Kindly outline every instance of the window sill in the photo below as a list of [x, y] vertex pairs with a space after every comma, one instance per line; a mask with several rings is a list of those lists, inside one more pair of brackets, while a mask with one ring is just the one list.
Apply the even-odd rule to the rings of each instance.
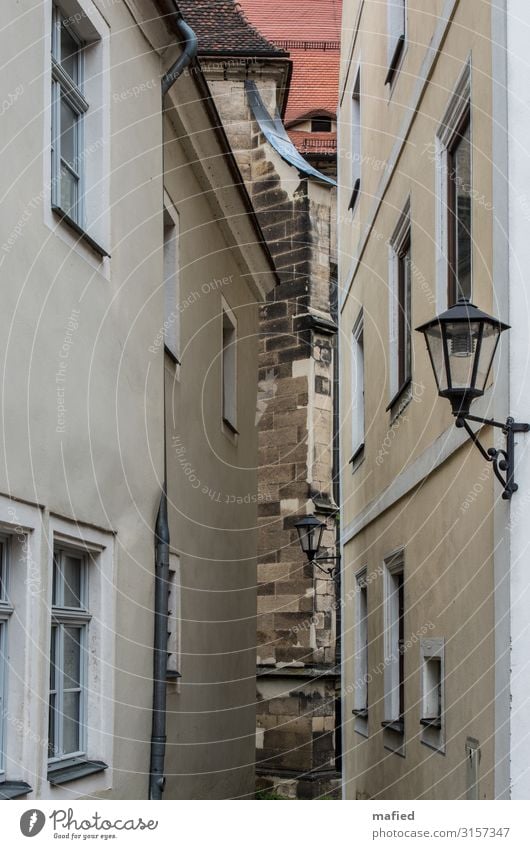
[[399, 39], [399, 40], [391, 60], [385, 81], [385, 85], [389, 85], [392, 86], [394, 81], [397, 76], [405, 45], [405, 37], [403, 34]]
[[353, 215], [360, 193], [360, 187], [361, 183], [359, 177], [355, 182], [350, 200], [348, 207], [348, 210], [351, 210]]
[[440, 718], [420, 718], [420, 724], [425, 727], [432, 728], [436, 730], [440, 730], [442, 726]]
[[171, 670], [166, 672], [166, 680], [169, 682], [178, 682], [178, 680], [182, 678], [182, 676], [180, 672]]
[[239, 432], [236, 428], [227, 418], [223, 417], [222, 420], [223, 424], [231, 433], [232, 434], [236, 436], [239, 435]]
[[348, 463], [352, 466], [352, 474], [357, 470], [364, 460], [364, 452], [365, 446], [364, 441], [357, 449], [353, 454]]
[[401, 735], [404, 735], [404, 721], [400, 720], [388, 720], [381, 723], [382, 727], [386, 730], [389, 730]]
[[71, 229], [94, 251], [102, 257], [106, 257], [110, 258], [110, 254], [101, 246], [73, 219], [59, 207], [52, 204], [52, 212]]
[[5, 781], [0, 783], [0, 800], [8, 800], [24, 796], [32, 792], [32, 787], [25, 782], [19, 781]]
[[369, 709], [366, 708], [362, 709], [354, 709], [353, 708], [352, 713], [356, 718], [367, 719], [368, 717], [368, 710]]
[[181, 362], [179, 359], [168, 346], [164, 344], [164, 349], [165, 353], [172, 362], [177, 366], [181, 366]]
[[[400, 387], [387, 406], [385, 411], [388, 412], [393, 410], [397, 406], [399, 401], [403, 399], [405, 401], [404, 397], [406, 392], [410, 387], [412, 382], [412, 378], [410, 376]], [[399, 415], [400, 410], [396, 415]], [[407, 401], [408, 404], [408, 398]]]
[[59, 763], [49, 767], [47, 778], [51, 785], [61, 785], [71, 781], [86, 777], [93, 774], [104, 771], [108, 768], [107, 764], [101, 761], [95, 761], [83, 759], [72, 759], [72, 760]]

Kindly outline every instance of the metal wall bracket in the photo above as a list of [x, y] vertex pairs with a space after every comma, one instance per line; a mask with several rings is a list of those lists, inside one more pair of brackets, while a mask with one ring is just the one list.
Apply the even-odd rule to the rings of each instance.
[[[495, 475], [503, 487], [502, 499], [509, 500], [518, 489], [518, 485], [514, 482], [515, 464], [515, 433], [525, 433], [530, 431], [530, 424], [515, 422], [512, 417], [508, 417], [505, 423], [500, 422], [490, 419], [485, 419], [469, 414], [459, 414], [456, 419], [456, 427], [464, 428], [486, 461], [492, 463]], [[501, 429], [506, 438], [506, 449], [491, 448], [485, 449], [482, 445], [477, 435], [468, 424], [470, 420], [484, 425]]]

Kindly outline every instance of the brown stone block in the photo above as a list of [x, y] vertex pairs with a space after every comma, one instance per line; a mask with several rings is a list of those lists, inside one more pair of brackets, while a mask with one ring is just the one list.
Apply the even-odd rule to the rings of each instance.
[[259, 583], [267, 581], [274, 582], [284, 580], [289, 574], [289, 564], [275, 563], [265, 564], [259, 563], [257, 567], [257, 579]]
[[288, 697], [276, 698], [270, 699], [268, 703], [269, 711], [269, 715], [278, 715], [289, 716], [298, 715], [300, 711], [299, 698], [295, 696], [295, 698], [287, 696]]
[[295, 464], [276, 464], [278, 465], [267, 466], [260, 469], [260, 477], [264, 482], [271, 483], [286, 483], [294, 479], [295, 473]]
[[278, 351], [297, 346], [297, 337], [291, 333], [285, 333], [283, 334], [274, 336], [266, 339], [266, 351]]

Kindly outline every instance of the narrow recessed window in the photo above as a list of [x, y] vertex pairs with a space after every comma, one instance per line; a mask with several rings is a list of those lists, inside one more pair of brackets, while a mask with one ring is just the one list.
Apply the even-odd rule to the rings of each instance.
[[180, 292], [179, 269], [179, 223], [178, 214], [174, 208], [170, 211], [165, 207], [164, 215], [163, 263], [164, 279], [164, 342], [166, 350], [174, 361], [178, 363], [180, 359]]
[[52, 119], [51, 123], [52, 189], [52, 206], [64, 213], [82, 228], [84, 225], [83, 192], [83, 118], [89, 107], [83, 93], [83, 44], [68, 21], [56, 6], [53, 6], [52, 45]]
[[422, 743], [440, 751], [444, 751], [444, 724], [443, 720], [444, 708], [444, 638], [429, 638], [420, 640], [421, 706], [420, 710], [421, 738]]
[[8, 659], [8, 623], [13, 610], [8, 597], [9, 563], [8, 557], [9, 551], [9, 545], [7, 537], [0, 537], [0, 781], [4, 779], [6, 738], [6, 706]]
[[332, 122], [330, 117], [324, 116], [318, 116], [311, 119], [311, 132], [331, 132], [332, 128]]
[[400, 247], [397, 257], [398, 269], [398, 311], [397, 315], [398, 349], [397, 367], [398, 371], [398, 384], [401, 388], [410, 380], [411, 374], [411, 269], [410, 265], [411, 257], [410, 251], [411, 246], [409, 229], [406, 239]]
[[384, 707], [385, 717], [383, 725], [393, 731], [404, 734], [405, 704], [404, 635], [405, 614], [404, 577], [403, 562], [401, 558], [392, 558], [391, 562], [386, 564], [385, 579], [385, 665], [384, 683], [385, 697]]
[[234, 315], [225, 303], [222, 312], [222, 419], [231, 431], [237, 432], [237, 323]]
[[87, 606], [88, 563], [86, 555], [67, 549], [57, 549], [54, 554], [53, 569], [52, 618], [50, 654], [49, 736], [48, 749], [50, 764], [85, 753], [85, 724], [87, 697], [85, 678], [88, 626], [90, 616]]
[[360, 192], [361, 184], [361, 73], [359, 69], [353, 86], [351, 104], [351, 145], [352, 167], [352, 193], [349, 205], [349, 209], [354, 209]]
[[[354, 666], [354, 706], [353, 713], [360, 720], [366, 720], [368, 715], [368, 593], [366, 569], [356, 577], [355, 616], [355, 627], [354, 631], [355, 643]], [[363, 723], [363, 727], [357, 726], [357, 730], [367, 732], [367, 728]]]
[[392, 409], [401, 398], [404, 391], [410, 384], [412, 375], [411, 297], [412, 284], [411, 279], [411, 240], [410, 207], [408, 202], [399, 221], [390, 243], [389, 291], [390, 301], [390, 399], [387, 409]]
[[472, 183], [470, 111], [468, 107], [447, 151], [447, 195], [448, 271], [448, 304], [452, 305], [463, 297], [471, 300], [472, 244], [471, 236], [472, 222]]
[[387, 0], [388, 42], [388, 72], [385, 80], [385, 84], [392, 83], [399, 65], [404, 48], [406, 32], [406, 0]]
[[365, 434], [365, 390], [364, 367], [364, 331], [363, 316], [362, 311], [354, 326], [352, 334], [352, 455], [352, 461], [356, 459], [364, 448]]
[[181, 589], [180, 574], [180, 562], [178, 556], [171, 554], [170, 559], [168, 597], [168, 647], [167, 670], [167, 678], [174, 680], [181, 677], [180, 668], [180, 621], [181, 617], [180, 610]]

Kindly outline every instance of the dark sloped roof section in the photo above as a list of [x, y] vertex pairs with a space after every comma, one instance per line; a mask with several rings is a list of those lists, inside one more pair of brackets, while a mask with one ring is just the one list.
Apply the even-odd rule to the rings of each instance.
[[307, 162], [297, 150], [288, 135], [277, 111], [271, 116], [264, 104], [254, 80], [245, 80], [245, 89], [254, 116], [267, 140], [282, 158], [297, 169], [300, 173], [331, 185], [337, 185], [333, 179], [323, 174]]
[[238, 5], [232, 0], [178, 0], [178, 6], [183, 16], [198, 36], [199, 46], [199, 55], [228, 55], [232, 54], [253, 56], [286, 57], [290, 54], [277, 47], [269, 41], [247, 21]]

